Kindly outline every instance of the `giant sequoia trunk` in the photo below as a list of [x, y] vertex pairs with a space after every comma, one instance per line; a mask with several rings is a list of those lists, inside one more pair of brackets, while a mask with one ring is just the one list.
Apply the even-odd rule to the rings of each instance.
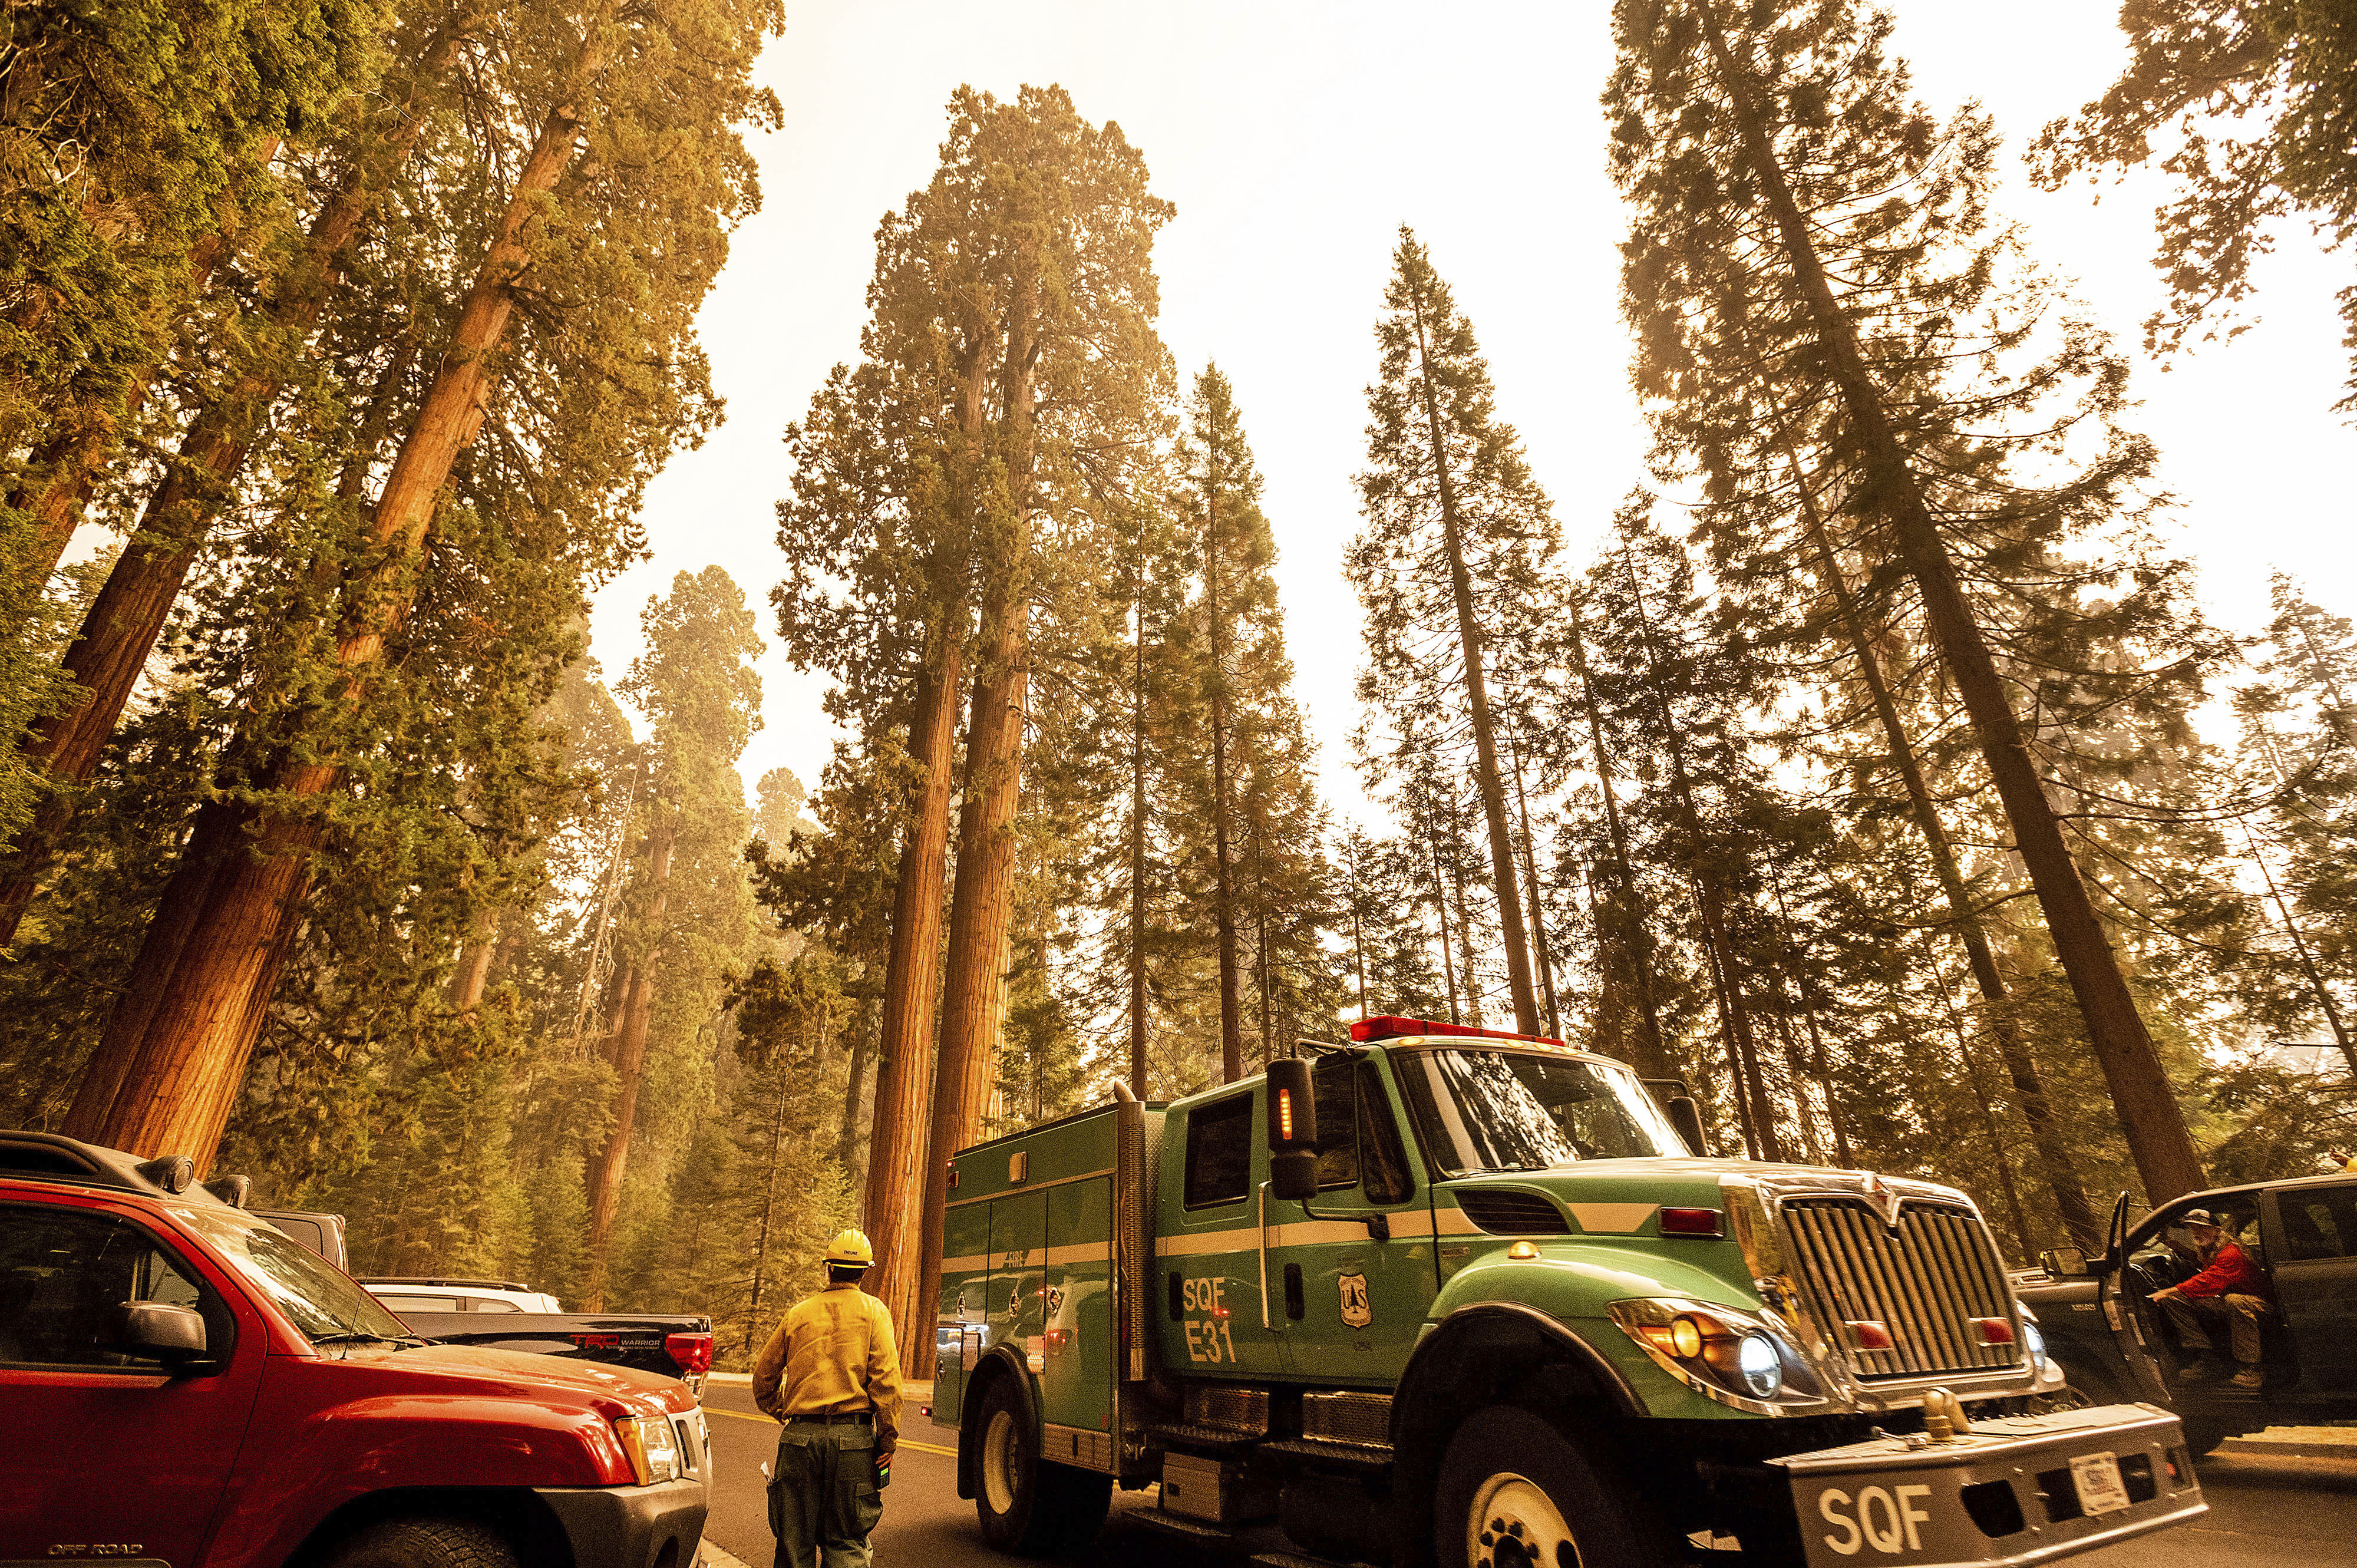
[[[11, 941], [70, 819], [72, 804], [53, 784], [87, 782], [91, 776], [197, 558], [231, 499], [233, 483], [263, 433], [263, 422], [284, 382], [272, 371], [249, 371], [196, 417], [65, 655], [62, 668], [86, 696], [37, 722], [23, 753], [54, 786], [9, 849], [0, 886], [0, 947]], [[414, 148], [425, 124], [426, 102], [457, 56], [460, 39], [446, 34], [428, 49], [398, 116], [383, 141], [370, 147], [316, 216], [305, 242], [277, 278], [264, 314], [272, 332], [288, 342], [307, 337], [340, 279], [344, 253]], [[54, 523], [65, 532], [55, 541], [60, 552], [102, 462], [116, 445], [111, 431], [91, 426], [70, 434], [74, 456], [53, 472], [38, 503], [45, 530]]]
[[1904, 565], [1918, 589], [1932, 640], [1966, 711], [2085, 1025], [2150, 1202], [2157, 1204], [2205, 1185], [2203, 1173], [2180, 1108], [2034, 766], [1996, 661], [1857, 339], [1855, 328], [1836, 300], [1812, 233], [1766, 134], [1750, 78], [1733, 59], [1711, 0], [1694, 4], [1753, 179], [1781, 236], [1800, 297], [1861, 454], [1867, 503], [1893, 527]]
[[588, 1221], [587, 1242], [588, 1273], [584, 1310], [603, 1311], [608, 1276], [612, 1232], [630, 1151], [634, 1137], [637, 1105], [644, 1073], [658, 950], [662, 940], [676, 825], [671, 811], [658, 800], [649, 837], [649, 902], [640, 925], [643, 950], [631, 959], [621, 992], [617, 1025], [607, 1057], [616, 1074], [614, 1118], [606, 1141], [585, 1168]]
[[1146, 650], [1143, 565], [1140, 562], [1133, 596], [1134, 616], [1131, 786], [1129, 834], [1130, 889], [1130, 925], [1127, 963], [1129, 992], [1129, 1041], [1128, 1082], [1132, 1093], [1140, 1102], [1148, 1099], [1146, 1051], [1147, 1031], [1147, 993], [1145, 949], [1147, 924], [1146, 872], [1147, 807], [1146, 799]]
[[[988, 1102], [1003, 1004], [1016, 855], [1015, 838], [1028, 697], [1032, 478], [1039, 284], [1036, 272], [1015, 286], [1006, 323], [1000, 424], [1006, 477], [1001, 511], [983, 522], [982, 587], [974, 686], [970, 703], [930, 1141], [923, 1191], [921, 1279], [917, 1300], [927, 1324], [938, 1292], [950, 1155], [975, 1140]], [[923, 1333], [911, 1343], [912, 1377], [932, 1376], [933, 1337]]]
[[[337, 789], [343, 768], [290, 743], [263, 775], [269, 792], [284, 803], [269, 808], [216, 801], [203, 807], [68, 1116], [69, 1133], [148, 1155], [170, 1148], [210, 1165], [286, 954], [302, 923], [312, 857], [320, 846], [319, 819], [295, 804]], [[377, 559], [352, 585], [334, 655], [345, 703], [361, 701], [358, 685], [409, 605], [408, 573], [419, 558], [441, 487], [479, 427], [515, 302], [512, 286], [530, 261], [523, 227], [576, 154], [582, 117], [569, 102], [552, 108], [512, 186], [493, 240], [465, 299], [457, 324], [377, 500], [370, 536]], [[576, 65], [576, 80], [586, 89], [599, 70], [594, 40]]]
[[2092, 1251], [2102, 1245], [2096, 1218], [2071, 1158], [2067, 1133], [2055, 1119], [2039, 1071], [2018, 1026], [2007, 1010], [2007, 989], [1886, 679], [1840, 565], [1835, 558], [1812, 492], [1795, 459], [1792, 465], [1818, 572], [1834, 603], [1903, 784], [1977, 989], [1992, 1009], [1992, 1028], [2045, 1180], [2073, 1242]]
[[1501, 940], [1517, 1031], [1529, 1036], [1539, 1033], [1538, 1009], [1530, 972], [1529, 950], [1486, 680], [1484, 641], [1477, 618], [1469, 572], [1465, 558], [1465, 537], [1439, 415], [1424, 313], [1425, 301], [1420, 290], [1415, 297], [1415, 328], [1424, 408], [1432, 454], [1465, 677], [1469, 718], [1476, 747], [1475, 780], [1481, 803], [1501, 927]]
[[942, 900], [966, 617], [960, 602], [929, 630], [910, 735], [910, 755], [921, 770], [902, 848], [879, 1033], [879, 1058], [862, 1221], [878, 1247], [873, 1292], [890, 1310], [902, 1344], [914, 1345], [934, 1316], [918, 1298], [923, 1263], [920, 1245], [930, 1113], [935, 1080], [934, 1028], [941, 978]]

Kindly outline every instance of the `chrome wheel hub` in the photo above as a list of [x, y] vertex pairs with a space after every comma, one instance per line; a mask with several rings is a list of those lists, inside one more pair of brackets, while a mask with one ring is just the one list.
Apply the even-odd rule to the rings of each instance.
[[1467, 1561], [1475, 1568], [1583, 1568], [1576, 1540], [1555, 1503], [1539, 1485], [1517, 1474], [1503, 1471], [1489, 1477], [1478, 1491], [1467, 1520]]

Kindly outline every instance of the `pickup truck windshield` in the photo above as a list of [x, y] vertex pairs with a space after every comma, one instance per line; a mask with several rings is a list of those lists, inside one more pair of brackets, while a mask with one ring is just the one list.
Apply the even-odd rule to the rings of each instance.
[[1400, 1052], [1392, 1058], [1394, 1069], [1416, 1122], [1427, 1158], [1437, 1170], [1450, 1176], [1501, 1170], [1533, 1170], [1587, 1159], [1684, 1155], [1684, 1145], [1633, 1073], [1573, 1060], [1514, 1052], [1445, 1049]]
[[415, 1337], [402, 1321], [342, 1273], [272, 1226], [233, 1210], [193, 1207], [173, 1211], [213, 1246], [226, 1262], [316, 1345], [365, 1340], [406, 1341]]

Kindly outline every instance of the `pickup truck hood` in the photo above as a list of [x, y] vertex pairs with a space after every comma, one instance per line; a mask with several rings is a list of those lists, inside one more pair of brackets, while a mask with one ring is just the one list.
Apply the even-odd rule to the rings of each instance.
[[632, 1369], [527, 1353], [457, 1345], [428, 1344], [421, 1347], [364, 1346], [331, 1347], [317, 1353], [317, 1359], [403, 1375], [423, 1385], [408, 1391], [519, 1399], [542, 1403], [588, 1405], [608, 1417], [684, 1412], [697, 1408], [695, 1396], [680, 1381]]

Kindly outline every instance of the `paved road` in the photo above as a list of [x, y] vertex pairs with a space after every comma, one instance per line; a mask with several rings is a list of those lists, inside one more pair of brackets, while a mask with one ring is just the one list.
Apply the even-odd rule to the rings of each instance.
[[[2351, 1568], [2357, 1563], [2357, 1459], [2287, 1458], [2224, 1454], [2202, 1462], [2201, 1473], [2212, 1511], [2195, 1524], [2067, 1561], [2085, 1568]], [[1010, 1568], [1009, 1561], [984, 1548], [976, 1532], [973, 1503], [957, 1498], [951, 1446], [912, 1402], [875, 1545], [877, 1568]], [[705, 1389], [716, 1470], [708, 1539], [753, 1568], [768, 1568], [773, 1558], [760, 1465], [775, 1453], [775, 1424], [756, 1413], [744, 1386], [714, 1384]], [[1144, 1527], [1122, 1524], [1121, 1512], [1149, 1504], [1151, 1491], [1115, 1495], [1115, 1515], [1091, 1558], [1124, 1568], [1220, 1568]]]

